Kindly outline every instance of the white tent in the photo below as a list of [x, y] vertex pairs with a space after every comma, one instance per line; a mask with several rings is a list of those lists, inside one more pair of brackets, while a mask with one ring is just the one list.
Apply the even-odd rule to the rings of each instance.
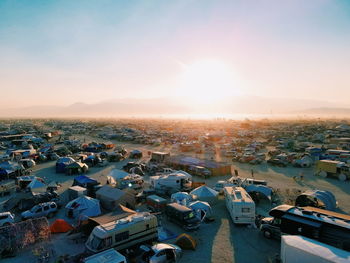
[[188, 193], [184, 192], [178, 192], [171, 195], [171, 202], [175, 202], [179, 204], [184, 205], [186, 206], [191, 200], [192, 199], [190, 195]]
[[203, 185], [191, 191], [190, 193], [192, 196], [193, 200], [196, 200], [205, 201], [212, 204], [216, 202], [217, 201], [217, 197], [219, 193], [211, 188], [207, 186]]
[[33, 192], [45, 192], [46, 190], [46, 185], [42, 182], [40, 181], [36, 178], [35, 178], [28, 184], [27, 188], [28, 188]]
[[281, 257], [282, 263], [297, 263], [301, 262], [306, 263], [315, 263], [313, 262], [322, 263], [343, 263], [350, 262], [350, 252], [325, 244], [305, 237], [293, 235], [282, 235], [281, 244]]
[[114, 179], [118, 181], [119, 180], [124, 178], [129, 175], [129, 173], [119, 169], [115, 169], [111, 170], [108, 176], [110, 176], [114, 178]]
[[211, 207], [209, 204], [209, 203], [201, 201], [197, 201], [190, 203], [188, 207], [192, 209], [195, 213], [197, 217], [201, 220], [204, 220], [205, 217], [211, 215]]
[[66, 209], [68, 210], [68, 216], [76, 218], [82, 216], [90, 217], [95, 216], [97, 216], [101, 214], [100, 205], [100, 201], [96, 199], [89, 197], [85, 196], [81, 196], [71, 201], [66, 205]]

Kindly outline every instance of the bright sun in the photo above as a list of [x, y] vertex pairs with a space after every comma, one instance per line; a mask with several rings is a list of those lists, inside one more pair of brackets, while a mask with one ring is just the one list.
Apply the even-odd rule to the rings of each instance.
[[185, 96], [190, 99], [195, 103], [199, 104], [216, 103], [222, 99], [227, 98], [228, 96], [237, 94], [234, 79], [234, 75], [232, 69], [228, 65], [221, 61], [215, 60], [201, 60], [189, 65], [185, 65], [183, 74], [181, 75], [179, 88], [178, 92], [180, 96]]

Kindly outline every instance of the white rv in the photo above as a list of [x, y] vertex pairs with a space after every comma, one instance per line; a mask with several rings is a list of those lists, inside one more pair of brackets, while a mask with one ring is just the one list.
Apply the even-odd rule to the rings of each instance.
[[157, 220], [156, 216], [146, 212], [137, 213], [121, 219], [102, 225], [95, 227], [91, 233], [85, 245], [88, 250], [95, 253], [111, 248], [114, 248], [118, 250], [122, 250], [139, 244], [155, 241], [158, 239]]
[[151, 187], [155, 189], [156, 190], [162, 190], [165, 192], [169, 193], [173, 193], [190, 189], [192, 186], [192, 176], [189, 174], [183, 171], [177, 171], [172, 173], [168, 174], [159, 175], [150, 177], [151, 181]]
[[224, 191], [226, 206], [234, 223], [237, 224], [253, 224], [255, 221], [255, 203], [247, 192], [241, 187], [236, 187], [228, 186], [224, 187]]

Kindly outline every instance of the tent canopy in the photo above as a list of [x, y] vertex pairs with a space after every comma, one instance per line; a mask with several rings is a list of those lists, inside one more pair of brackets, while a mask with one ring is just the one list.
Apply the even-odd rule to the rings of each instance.
[[272, 189], [264, 185], [248, 185], [245, 189], [248, 193], [255, 192], [261, 193], [262, 194], [268, 198], [271, 202]]
[[203, 197], [214, 197], [218, 196], [219, 193], [213, 189], [205, 185], [198, 187], [190, 192], [191, 195], [194, 195], [200, 198]]
[[185, 233], [184, 233], [180, 235], [176, 238], [175, 244], [179, 246], [181, 248], [187, 250], [195, 250], [197, 243], [195, 239], [191, 236]]
[[84, 175], [81, 175], [76, 177], [75, 176], [74, 181], [72, 186], [78, 185], [80, 186], [84, 186], [84, 187], [89, 184], [90, 185], [97, 185], [99, 184], [98, 181], [95, 180], [89, 177]]
[[33, 179], [27, 187], [28, 188], [32, 190], [40, 188], [43, 188], [47, 186], [42, 182], [40, 181], [36, 178], [34, 179]]
[[337, 202], [335, 197], [332, 193], [328, 191], [318, 190], [307, 190], [296, 198], [296, 206], [313, 206], [323, 208], [327, 210], [334, 211], [335, 211], [337, 206]]

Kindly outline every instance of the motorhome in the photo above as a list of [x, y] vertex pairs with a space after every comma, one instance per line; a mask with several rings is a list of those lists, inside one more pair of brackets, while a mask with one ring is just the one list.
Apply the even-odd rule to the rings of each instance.
[[84, 263], [127, 263], [125, 256], [124, 256], [115, 250], [116, 249], [111, 248], [111, 249], [106, 250], [97, 254], [95, 254], [91, 256], [84, 259]]
[[150, 242], [157, 241], [158, 237], [158, 233], [157, 226], [158, 226], [157, 217], [147, 212], [143, 212], [130, 215], [129, 216], [112, 222], [97, 226], [92, 231], [85, 245], [88, 250], [95, 253], [111, 248], [114, 248], [118, 250], [122, 250], [140, 244]]
[[226, 186], [224, 189], [225, 200], [227, 209], [229, 212], [233, 222], [236, 224], [253, 224], [255, 221], [255, 203], [247, 192], [242, 187], [238, 187]]
[[161, 192], [164, 194], [171, 194], [180, 191], [190, 190], [192, 186], [192, 176], [189, 174], [185, 172], [181, 171], [176, 171], [176, 172], [169, 174], [154, 176], [150, 176], [151, 182], [151, 187], [157, 191], [157, 192]]
[[269, 213], [270, 217], [262, 219], [260, 229], [266, 238], [270, 238], [274, 237], [279, 238], [282, 234], [301, 235], [345, 250], [350, 251], [350, 216], [322, 209], [311, 207], [296, 207], [288, 205], [281, 205], [272, 209]]
[[326, 160], [321, 160], [316, 163], [316, 170], [315, 175], [320, 176], [324, 178], [329, 177], [335, 177], [339, 179], [337, 180], [343, 181], [348, 180], [350, 177], [350, 166], [343, 162], [338, 161]]

